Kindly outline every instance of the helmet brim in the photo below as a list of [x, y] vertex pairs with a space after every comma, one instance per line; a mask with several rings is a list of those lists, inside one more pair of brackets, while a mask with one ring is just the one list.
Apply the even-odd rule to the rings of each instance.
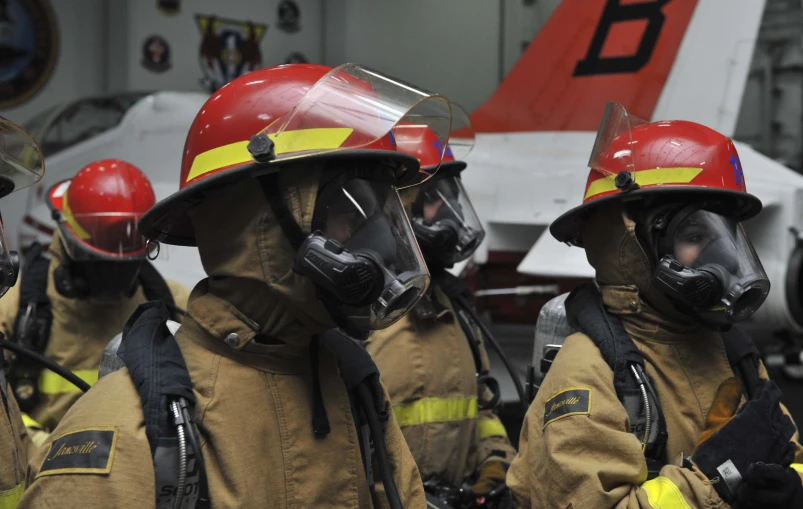
[[762, 203], [757, 197], [751, 194], [739, 191], [701, 187], [681, 186], [668, 186], [633, 190], [626, 193], [617, 193], [596, 199], [578, 206], [566, 212], [551, 223], [549, 230], [553, 237], [559, 241], [579, 247], [583, 247], [581, 232], [587, 218], [603, 206], [623, 199], [632, 200], [637, 199], [656, 198], [666, 202], [675, 199], [684, 202], [715, 201], [724, 205], [712, 211], [743, 221], [752, 218], [762, 210]]
[[452, 161], [446, 161], [441, 163], [436, 172], [433, 176], [436, 178], [441, 177], [458, 176], [462, 171], [466, 169], [467, 163], [462, 161], [454, 160]]
[[266, 163], [248, 163], [227, 169], [217, 174], [211, 175], [191, 184], [157, 203], [138, 222], [138, 230], [148, 239], [171, 245], [186, 246], [197, 246], [195, 232], [188, 213], [191, 208], [197, 205], [209, 194], [217, 191], [244, 178], [266, 175], [289, 167], [309, 164], [313, 162], [334, 160], [345, 161], [351, 160], [362, 161], [369, 159], [381, 161], [401, 170], [397, 177], [397, 187], [410, 180], [415, 179], [419, 166], [417, 158], [402, 153], [383, 150], [362, 149], [358, 150], [346, 150], [313, 154], [300, 158], [273, 161]]

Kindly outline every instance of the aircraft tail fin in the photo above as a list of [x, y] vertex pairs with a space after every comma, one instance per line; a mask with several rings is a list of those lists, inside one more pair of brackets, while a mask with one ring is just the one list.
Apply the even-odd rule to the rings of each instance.
[[702, 122], [730, 136], [735, 125], [764, 4], [761, 0], [563, 0], [492, 96], [471, 115], [476, 132], [559, 131], [596, 131], [607, 101], [621, 102], [634, 115], [647, 119], [682, 118]]

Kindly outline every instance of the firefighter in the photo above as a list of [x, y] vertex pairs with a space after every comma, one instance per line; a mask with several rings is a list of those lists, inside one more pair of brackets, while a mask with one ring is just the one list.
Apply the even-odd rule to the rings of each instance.
[[167, 334], [165, 309], [158, 305], [142, 305], [125, 325], [117, 354], [126, 367], [105, 376], [67, 413], [41, 453], [31, 461], [29, 485], [21, 507], [42, 507], [55, 500], [63, 507], [154, 507], [266, 507], [425, 507], [423, 484], [397, 423], [389, 411], [377, 371], [361, 342], [370, 330], [388, 326], [407, 313], [428, 286], [429, 277], [395, 187], [419, 182], [418, 161], [395, 150], [395, 126], [425, 123], [447, 143], [450, 123], [449, 101], [350, 63], [338, 68], [296, 64], [257, 70], [231, 82], [211, 96], [192, 123], [184, 148], [179, 191], [150, 209], [138, 226], [154, 242], [197, 246], [208, 277], [193, 288], [185, 317], [174, 339]]
[[769, 292], [769, 281], [741, 223], [761, 211], [761, 200], [748, 193], [738, 154], [732, 140], [704, 126], [684, 120], [647, 123], [627, 114], [622, 106], [611, 103], [607, 109], [592, 154], [583, 204], [560, 216], [549, 228], [554, 238], [584, 248], [590, 264], [596, 269], [596, 283], [576, 288], [564, 302], [569, 325], [580, 332], [568, 337], [550, 367], [523, 424], [519, 455], [509, 468], [508, 483], [522, 507], [627, 508], [689, 507], [694, 508], [767, 508], [802, 507], [801, 477], [796, 472], [803, 457], [794, 425], [780, 403], [780, 390], [768, 377], [751, 340], [735, 325], [757, 311]]
[[[8, 380], [8, 368], [4, 354], [0, 350], [0, 414], [0, 502], [0, 506], [12, 509], [16, 507], [23, 493], [28, 460], [27, 451], [30, 441], [21, 416], [21, 413]], [[41, 149], [35, 139], [21, 127], [0, 116], [0, 197], [6, 196], [13, 191], [22, 189], [39, 181], [43, 177], [45, 168]], [[0, 298], [0, 302], [5, 302], [7, 291], [16, 283], [18, 270], [18, 261], [15, 253], [10, 251], [0, 219]]]
[[[145, 174], [132, 164], [120, 160], [108, 159], [91, 163], [80, 170], [74, 178], [54, 184], [45, 197], [58, 226], [47, 254], [41, 245], [35, 245], [27, 252], [20, 283], [0, 303], [0, 331], [19, 344], [41, 354], [68, 369], [91, 386], [96, 382], [102, 353], [110, 337], [120, 330], [125, 321], [138, 305], [149, 300], [167, 300], [174, 308], [185, 309], [189, 291], [179, 284], [165, 281], [148, 261], [145, 238], [135, 230], [137, 222], [155, 202], [154, 192]], [[28, 359], [20, 357], [13, 362], [9, 377], [34, 446], [40, 445], [82, 393], [80, 389], [59, 375]]]
[[[427, 293], [410, 313], [389, 328], [372, 333], [366, 347], [379, 367], [393, 404], [393, 410], [425, 482], [459, 488], [467, 483], [473, 496], [483, 496], [504, 483], [505, 473], [515, 454], [504, 427], [494, 410], [498, 402], [498, 383], [490, 376], [488, 358], [470, 292], [464, 282], [445, 270], [469, 258], [483, 240], [485, 233], [459, 177], [467, 164], [455, 159], [455, 152], [463, 156], [470, 145], [453, 135], [436, 175], [422, 185], [405, 189], [400, 193], [433, 281]], [[406, 148], [420, 160], [423, 167], [435, 168], [441, 161], [441, 147], [432, 142], [415, 145], [398, 136], [399, 147]], [[453, 105], [453, 130], [459, 135], [470, 127], [467, 115]], [[458, 121], [458, 112], [462, 113], [463, 122]]]

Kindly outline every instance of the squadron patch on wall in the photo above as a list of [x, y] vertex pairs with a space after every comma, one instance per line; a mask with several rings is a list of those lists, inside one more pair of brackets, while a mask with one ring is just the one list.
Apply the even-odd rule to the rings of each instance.
[[157, 35], [153, 35], [145, 39], [142, 48], [142, 54], [141, 65], [146, 69], [155, 73], [161, 73], [167, 71], [172, 66], [170, 61], [171, 53], [169, 45], [164, 37]]
[[262, 56], [259, 44], [267, 31], [268, 25], [254, 23], [250, 21], [240, 21], [222, 18], [212, 15], [203, 15], [198, 14], [194, 17], [202, 36], [199, 54], [199, 62], [204, 75], [200, 82], [202, 87], [210, 93], [214, 92], [228, 82], [240, 76], [262, 67]]
[[303, 64], [308, 63], [308, 59], [302, 53], [298, 52], [292, 52], [286, 59], [284, 63], [287, 64]]
[[180, 13], [180, 0], [157, 0], [157, 7], [163, 14], [172, 16]]
[[111, 470], [117, 442], [118, 429], [111, 427], [94, 427], [83, 429], [62, 435], [52, 442], [51, 447], [40, 468], [36, 478], [50, 475], [65, 474], [108, 474]]
[[577, 387], [564, 390], [550, 397], [545, 404], [544, 415], [544, 428], [548, 424], [552, 422], [571, 415], [586, 415], [591, 413], [591, 389], [586, 387]]
[[12, 108], [29, 100], [41, 91], [52, 75], [58, 56], [58, 26], [49, 0], [0, 0], [0, 109]]
[[278, 17], [277, 27], [281, 30], [288, 33], [293, 33], [300, 30], [300, 9], [294, 0], [282, 0], [279, 4], [277, 17]]

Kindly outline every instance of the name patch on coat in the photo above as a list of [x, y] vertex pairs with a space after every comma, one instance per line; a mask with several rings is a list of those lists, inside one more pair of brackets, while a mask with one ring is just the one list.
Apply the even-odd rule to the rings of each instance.
[[545, 404], [544, 417], [544, 428], [549, 423], [567, 416], [576, 415], [590, 414], [591, 410], [591, 388], [571, 388], [560, 392], [549, 398]]
[[63, 435], [53, 441], [49, 451], [39, 470], [37, 477], [60, 474], [108, 474], [111, 469], [116, 445], [118, 429], [110, 427], [97, 427], [95, 428], [86, 428]]

